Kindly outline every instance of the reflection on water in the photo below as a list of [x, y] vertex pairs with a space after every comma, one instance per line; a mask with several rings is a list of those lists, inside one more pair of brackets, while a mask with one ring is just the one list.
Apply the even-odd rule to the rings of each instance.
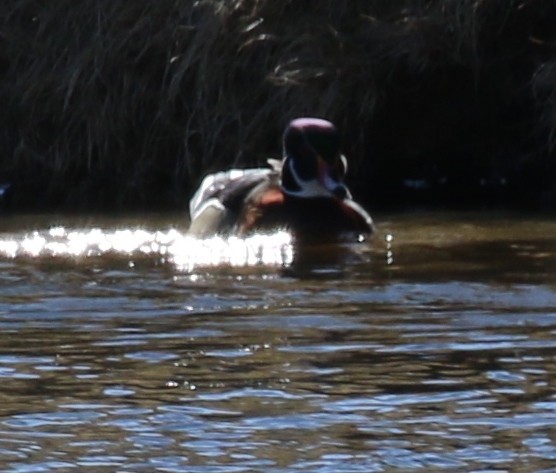
[[69, 230], [62, 226], [56, 226], [44, 231], [34, 231], [29, 234], [8, 236], [0, 240], [0, 255], [7, 258], [28, 257], [67, 257], [72, 258], [97, 257], [109, 254], [120, 255], [151, 255], [160, 256], [162, 262], [168, 261], [175, 264], [177, 269], [190, 272], [199, 267], [217, 267], [230, 266], [235, 267], [263, 265], [268, 266], [289, 266], [293, 259], [293, 248], [291, 234], [282, 231], [267, 235], [260, 234], [244, 238], [232, 237], [227, 238], [215, 237], [205, 240], [197, 239], [174, 229], [166, 231], [149, 231], [142, 229], [133, 229], [105, 230], [97, 228]]
[[469, 215], [400, 216], [379, 219], [379, 233], [368, 244], [293, 248], [286, 235], [266, 236], [264, 240], [195, 242], [186, 239], [173, 218], [140, 220], [4, 219], [0, 242], [0, 471], [29, 472], [57, 471], [210, 472], [553, 471], [556, 460], [556, 391], [556, 277], [556, 221]]

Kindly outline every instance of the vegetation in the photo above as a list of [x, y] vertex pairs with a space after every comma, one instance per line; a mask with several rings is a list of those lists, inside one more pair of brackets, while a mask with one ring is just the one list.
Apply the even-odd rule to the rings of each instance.
[[438, 202], [499, 199], [515, 202], [530, 201], [556, 203], [556, 162], [556, 2], [550, 0], [198, 0], [73, 1], [2, 0], [0, 8], [0, 182], [9, 184], [13, 208], [182, 208], [204, 173], [232, 165], [251, 166], [279, 153], [282, 129], [292, 117], [307, 115], [328, 117], [344, 132], [346, 154], [350, 157], [352, 185], [357, 196], [373, 205], [424, 196]]

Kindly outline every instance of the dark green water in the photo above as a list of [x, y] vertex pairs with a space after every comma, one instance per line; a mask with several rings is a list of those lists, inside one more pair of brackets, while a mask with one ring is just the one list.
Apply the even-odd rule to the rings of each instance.
[[404, 471], [545, 472], [556, 470], [556, 220], [518, 216], [430, 214], [377, 216], [379, 231], [371, 242], [351, 246], [311, 248], [300, 254], [281, 236], [247, 242], [214, 242], [202, 245], [183, 238], [178, 216], [131, 218], [4, 218], [0, 226], [0, 471], [21, 472], [381, 472]]

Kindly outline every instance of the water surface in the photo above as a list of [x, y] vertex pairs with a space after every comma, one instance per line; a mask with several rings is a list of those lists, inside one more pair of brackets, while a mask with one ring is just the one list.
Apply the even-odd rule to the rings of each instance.
[[556, 464], [556, 277], [556, 220], [511, 215], [441, 214], [406, 214], [377, 217], [379, 231], [369, 243], [296, 249], [285, 234], [230, 241], [195, 242], [186, 238], [179, 216], [103, 217], [74, 218], [52, 216], [3, 218], [0, 229], [0, 471], [27, 472], [351, 472], [434, 471], [553, 472]]

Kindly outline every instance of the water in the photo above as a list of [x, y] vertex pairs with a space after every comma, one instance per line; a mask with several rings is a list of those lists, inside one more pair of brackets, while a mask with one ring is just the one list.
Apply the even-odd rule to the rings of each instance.
[[284, 233], [244, 242], [215, 240], [208, 246], [185, 238], [179, 216], [128, 218], [11, 217], [0, 222], [0, 471], [22, 472], [379, 472], [406, 471], [541, 472], [556, 471], [556, 276], [556, 220], [520, 216], [412, 214], [377, 217], [380, 232], [368, 243], [296, 250]]

